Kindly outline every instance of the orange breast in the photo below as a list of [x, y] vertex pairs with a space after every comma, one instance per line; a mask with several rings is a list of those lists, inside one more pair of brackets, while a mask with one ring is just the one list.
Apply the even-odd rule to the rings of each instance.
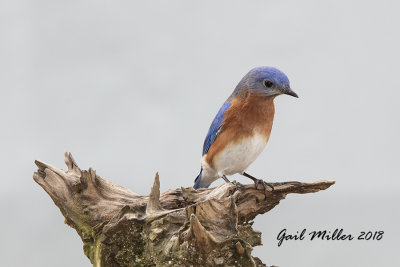
[[268, 141], [272, 127], [274, 115], [274, 96], [268, 97], [261, 96], [250, 92], [249, 94], [237, 97], [232, 100], [232, 106], [226, 111], [224, 120], [220, 133], [205, 156], [205, 160], [210, 166], [214, 168], [214, 158], [229, 144], [234, 144], [240, 142], [241, 139], [253, 136], [255, 132], [265, 137], [267, 142]]

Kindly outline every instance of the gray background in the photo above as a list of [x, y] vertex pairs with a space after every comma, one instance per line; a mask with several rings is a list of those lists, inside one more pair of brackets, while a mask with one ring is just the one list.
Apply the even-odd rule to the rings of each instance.
[[[263, 232], [263, 245], [253, 252], [266, 263], [287, 266], [400, 266], [399, 251], [399, 159], [399, 46], [399, 5], [397, 1], [302, 1], [152, 1], [137, 3], [127, 1], [0, 1], [0, 59], [1, 178], [0, 196], [1, 220], [1, 266], [90, 266], [89, 260], [83, 255], [82, 243], [75, 231], [63, 224], [63, 217], [49, 197], [31, 178], [36, 169], [33, 161], [38, 158], [64, 169], [63, 151], [71, 151], [81, 168], [94, 167], [100, 175], [142, 194], [148, 194], [156, 171], [160, 172], [162, 190], [191, 185], [198, 172], [203, 141], [211, 121], [223, 102], [243, 75], [254, 66], [273, 65], [285, 71], [300, 99], [283, 96], [276, 98], [276, 115], [271, 138], [267, 148], [248, 170], [252, 174], [270, 181], [335, 179], [337, 183], [328, 191], [307, 195], [290, 195], [274, 210], [256, 219], [255, 228]], [[382, 241], [288, 241], [278, 248], [276, 236], [284, 227], [290, 232], [343, 228], [345, 233], [356, 235], [361, 231], [385, 230]], [[233, 177], [241, 182], [249, 182], [245, 178]]]

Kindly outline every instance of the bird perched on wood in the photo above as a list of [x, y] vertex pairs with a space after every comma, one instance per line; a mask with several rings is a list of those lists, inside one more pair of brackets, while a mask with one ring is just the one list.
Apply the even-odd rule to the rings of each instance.
[[200, 172], [196, 179], [193, 187], [196, 189], [201, 188], [207, 188], [211, 183], [219, 178], [223, 178], [227, 183], [229, 181], [226, 176], [232, 175], [238, 173], [253, 180], [256, 187], [260, 182], [264, 187], [265, 194], [267, 193], [266, 185], [272, 186], [244, 172], [249, 166], [259, 155], [263, 150], [269, 139], [272, 127], [274, 115], [274, 98], [279, 95], [284, 94], [290, 95], [294, 97], [298, 97], [296, 93], [291, 90], [289, 81], [286, 75], [281, 71], [273, 67], [258, 67], [251, 70], [244, 76], [228, 99], [224, 103], [215, 117], [210, 127], [203, 145], [201, 168]]

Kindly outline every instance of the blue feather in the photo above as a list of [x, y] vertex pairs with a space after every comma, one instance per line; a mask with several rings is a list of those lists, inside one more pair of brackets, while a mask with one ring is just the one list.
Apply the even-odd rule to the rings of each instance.
[[199, 184], [201, 180], [203, 168], [202, 167], [198, 176], [197, 176], [194, 182], [193, 188], [196, 189], [200, 188], [200, 185]]
[[218, 135], [224, 119], [224, 114], [227, 109], [231, 106], [231, 102], [225, 102], [223, 106], [222, 106], [217, 114], [214, 119], [210, 127], [204, 142], [202, 155], [206, 154]]

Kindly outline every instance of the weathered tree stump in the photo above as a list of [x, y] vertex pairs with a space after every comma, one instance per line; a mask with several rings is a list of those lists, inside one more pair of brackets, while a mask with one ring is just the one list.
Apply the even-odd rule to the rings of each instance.
[[256, 189], [254, 184], [242, 186], [229, 183], [214, 188], [195, 190], [191, 188], [181, 188], [167, 191], [160, 195], [160, 181], [157, 173], [149, 196], [141, 196], [119, 185], [103, 179], [92, 169], [81, 171], [70, 154], [66, 153], [65, 160], [68, 170], [64, 171], [38, 160], [34, 162], [39, 167], [33, 178], [50, 196], [61, 211], [65, 218], [65, 222], [76, 230], [83, 240], [84, 252], [94, 266], [116, 267], [121, 266], [266, 266], [257, 258], [252, 257], [251, 252], [253, 247], [261, 244], [261, 233], [252, 229], [252, 220], [259, 214], [266, 213], [277, 205], [288, 193], [310, 193], [326, 189], [332, 185], [335, 181], [322, 181], [314, 183], [289, 182], [273, 183], [275, 190], [268, 189], [268, 195], [265, 200], [263, 188]]

